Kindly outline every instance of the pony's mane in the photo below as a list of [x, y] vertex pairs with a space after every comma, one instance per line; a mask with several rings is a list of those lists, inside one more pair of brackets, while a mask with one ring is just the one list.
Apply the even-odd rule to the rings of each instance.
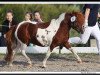
[[61, 22], [63, 19], [64, 21], [65, 15], [67, 13], [63, 13], [59, 15], [59, 16], [56, 20], [56, 21]]

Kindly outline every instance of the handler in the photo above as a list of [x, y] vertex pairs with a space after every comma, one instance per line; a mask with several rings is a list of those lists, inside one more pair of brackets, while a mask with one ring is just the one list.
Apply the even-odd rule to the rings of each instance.
[[36, 24], [43, 23], [42, 18], [41, 20], [41, 15], [39, 11], [34, 11], [33, 15], [34, 17], [33, 23], [34, 22], [38, 23]]
[[25, 21], [32, 21], [33, 17], [33, 16], [31, 12], [26, 12], [25, 17]]
[[6, 15], [6, 17], [5, 21], [1, 24], [3, 25], [2, 28], [0, 40], [0, 46], [2, 47], [6, 46], [4, 35], [9, 31], [10, 27], [11, 27], [18, 24], [13, 18], [14, 14], [13, 16], [13, 12], [14, 11], [11, 10], [7, 11]]
[[81, 36], [79, 37], [75, 37], [69, 38], [69, 43], [75, 44], [73, 43], [80, 44], [86, 44], [91, 34], [92, 37], [93, 35], [95, 39], [96, 39], [98, 51], [98, 52], [100, 56], [100, 33], [99, 26], [97, 25], [99, 25], [97, 21], [97, 18], [100, 17], [100, 14], [98, 12], [99, 8], [99, 4], [85, 4], [84, 8], [83, 9], [84, 11], [83, 12], [85, 16], [85, 21], [84, 26], [85, 24], [84, 29], [84, 33], [79, 35]]

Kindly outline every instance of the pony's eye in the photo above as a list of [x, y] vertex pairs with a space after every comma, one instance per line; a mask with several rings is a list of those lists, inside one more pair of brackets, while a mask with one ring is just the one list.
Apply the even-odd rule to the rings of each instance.
[[83, 29], [85, 26], [82, 26]]

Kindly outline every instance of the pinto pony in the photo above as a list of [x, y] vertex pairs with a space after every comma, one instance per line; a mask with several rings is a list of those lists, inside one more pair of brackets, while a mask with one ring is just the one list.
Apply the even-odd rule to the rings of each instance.
[[26, 55], [25, 50], [27, 46], [30, 42], [30, 40], [33, 44], [44, 47], [47, 46], [49, 46], [48, 49], [46, 56], [43, 61], [43, 67], [46, 67], [46, 62], [52, 52], [54, 48], [61, 45], [63, 46], [72, 52], [75, 56], [78, 62], [80, 63], [82, 62], [80, 58], [77, 54], [71, 47], [71, 46], [68, 41], [69, 37], [69, 32], [71, 28], [72, 28], [79, 32], [83, 33], [84, 19], [84, 15], [80, 12], [74, 12], [70, 13], [62, 13], [57, 19], [53, 19], [49, 22], [37, 24], [32, 23], [34, 22], [24, 21], [18, 24], [18, 26], [15, 26], [10, 29], [7, 33], [6, 35], [7, 49], [7, 53], [5, 57], [5, 59], [10, 66], [12, 66], [12, 64], [16, 51], [21, 50], [22, 53], [26, 58], [29, 64], [32, 65], [30, 58]]

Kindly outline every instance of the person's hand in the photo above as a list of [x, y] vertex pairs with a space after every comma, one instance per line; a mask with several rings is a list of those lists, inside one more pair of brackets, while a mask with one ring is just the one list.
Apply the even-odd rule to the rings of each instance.
[[83, 27], [83, 33], [85, 30], [88, 26], [88, 20], [85, 20]]
[[88, 20], [85, 20], [84, 24], [84, 28], [87, 28], [88, 26]]
[[98, 18], [100, 18], [100, 13], [98, 11]]

